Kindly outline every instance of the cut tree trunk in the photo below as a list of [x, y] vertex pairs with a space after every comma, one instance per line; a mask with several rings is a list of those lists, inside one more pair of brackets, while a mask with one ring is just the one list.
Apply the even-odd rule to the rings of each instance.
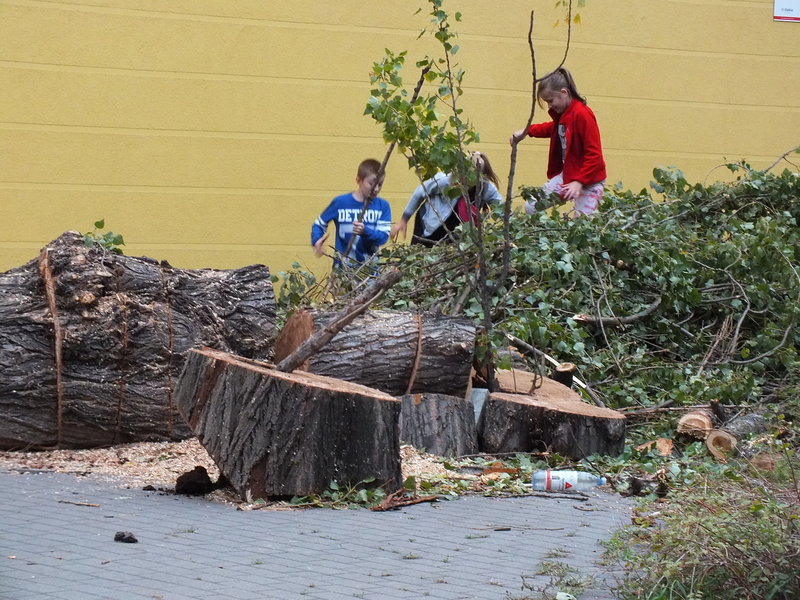
[[706, 439], [709, 434], [714, 428], [714, 414], [710, 408], [700, 408], [689, 411], [679, 419], [676, 432], [685, 434], [702, 440]]
[[[356, 318], [299, 368], [306, 371], [368, 386], [396, 396], [412, 393], [436, 393], [463, 397], [469, 384], [475, 343], [475, 327], [469, 319], [455, 317], [388, 310], [384, 311], [368, 311]], [[291, 316], [278, 337], [275, 347], [275, 361], [280, 362], [316, 331], [322, 329], [332, 317], [331, 313], [317, 310], [300, 310]]]
[[[554, 452], [573, 459], [579, 459], [592, 454], [618, 455], [622, 452], [625, 440], [626, 417], [615, 410], [599, 407], [582, 402], [577, 394], [568, 388], [548, 378], [543, 378], [541, 385], [528, 395], [499, 392], [490, 394], [484, 405], [478, 427], [480, 451], [490, 454], [514, 452]], [[520, 383], [520, 373], [516, 372], [515, 381]]]
[[333, 480], [341, 484], [356, 484], [370, 479], [390, 492], [402, 486], [398, 428], [401, 401], [385, 393], [359, 385], [308, 373], [278, 371], [272, 366], [210, 349], [190, 351], [176, 388], [175, 402], [203, 446], [243, 499], [309, 495], [325, 491]]
[[448, 457], [472, 454], [478, 452], [477, 433], [472, 402], [466, 398], [439, 394], [411, 394], [401, 397], [400, 434], [401, 440], [429, 453]]
[[577, 368], [575, 364], [570, 362], [565, 362], [560, 364], [553, 370], [552, 379], [567, 387], [571, 388], [573, 384], [573, 378]]
[[194, 345], [207, 345], [253, 357], [270, 357], [275, 335], [275, 298], [268, 268], [259, 264], [235, 270], [181, 270], [148, 258], [116, 255], [95, 244], [87, 248], [80, 233], [68, 231], [45, 248], [37, 259], [0, 275], [0, 411], [5, 416], [0, 423], [0, 448], [96, 447], [128, 442], [178, 440], [192, 435], [173, 405], [173, 384], [182, 367], [185, 352]]
[[739, 446], [740, 442], [748, 436], [766, 431], [767, 427], [767, 420], [757, 412], [736, 417], [728, 421], [719, 429], [711, 430], [705, 440], [707, 448], [715, 458], [723, 460], [730, 456]]

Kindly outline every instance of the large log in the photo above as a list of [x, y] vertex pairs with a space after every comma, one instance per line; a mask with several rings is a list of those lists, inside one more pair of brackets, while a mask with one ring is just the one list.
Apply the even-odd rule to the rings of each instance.
[[44, 248], [38, 259], [0, 275], [0, 410], [5, 418], [0, 423], [1, 448], [93, 447], [138, 441], [180, 440], [192, 434], [174, 406], [173, 388], [188, 349], [200, 343], [252, 357], [270, 357], [275, 335], [275, 301], [269, 270], [260, 264], [234, 270], [183, 270], [148, 258], [117, 255], [95, 245], [87, 248], [80, 233], [67, 232]]
[[761, 433], [768, 429], [768, 421], [760, 413], [750, 413], [735, 417], [726, 422], [718, 429], [711, 429], [705, 438], [706, 446], [713, 456], [720, 460], [725, 460], [737, 449], [742, 441], [751, 435]]
[[[386, 310], [382, 311], [368, 311], [356, 318], [299, 368], [306, 371], [368, 386], [396, 396], [416, 392], [436, 393], [463, 397], [469, 384], [475, 343], [475, 326], [469, 319], [438, 315]], [[322, 329], [333, 316], [329, 313], [318, 310], [300, 310], [292, 314], [278, 337], [275, 346], [275, 361], [280, 362], [316, 331]]]
[[402, 273], [398, 268], [392, 268], [372, 281], [367, 287], [347, 304], [343, 309], [331, 316], [325, 326], [308, 337], [290, 354], [278, 362], [276, 366], [278, 370], [289, 372], [294, 370], [306, 362], [323, 347], [345, 327], [366, 310], [371, 302], [401, 279]]
[[325, 491], [333, 480], [341, 484], [354, 484], [371, 479], [391, 493], [402, 485], [398, 429], [400, 401], [385, 393], [359, 385], [299, 371], [289, 373], [276, 370], [272, 366], [210, 349], [190, 351], [176, 388], [175, 401], [182, 414], [217, 465], [243, 499], [307, 495]]
[[448, 457], [475, 454], [478, 450], [474, 410], [471, 400], [465, 398], [440, 394], [409, 394], [401, 397], [400, 434], [401, 440], [429, 453]]
[[[491, 454], [513, 452], [532, 452], [551, 451], [576, 460], [592, 454], [619, 455], [624, 448], [626, 419], [624, 415], [616, 411], [584, 403], [576, 393], [565, 386], [548, 378], [542, 378], [540, 385], [528, 394], [499, 392], [490, 394], [484, 404], [478, 426], [479, 444], [481, 451]], [[524, 389], [523, 375], [516, 371], [513, 380], [515, 389]]]
[[711, 409], [703, 407], [694, 409], [689, 411], [680, 417], [676, 430], [679, 433], [694, 437], [703, 440], [705, 440], [709, 434], [714, 428], [714, 415]]

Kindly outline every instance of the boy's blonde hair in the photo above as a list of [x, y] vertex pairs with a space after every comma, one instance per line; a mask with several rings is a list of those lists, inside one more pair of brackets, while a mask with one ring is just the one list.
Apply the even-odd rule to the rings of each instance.
[[363, 180], [372, 175], [379, 175], [381, 170], [381, 163], [375, 159], [365, 159], [359, 164], [357, 174], [358, 180]]

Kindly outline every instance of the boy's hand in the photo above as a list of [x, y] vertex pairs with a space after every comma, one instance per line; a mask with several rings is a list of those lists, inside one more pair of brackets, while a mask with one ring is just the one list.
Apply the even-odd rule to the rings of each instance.
[[363, 222], [358, 221], [354, 221], [353, 224], [353, 234], [356, 235], [361, 235], [364, 231], [364, 226]]
[[562, 185], [560, 192], [561, 197], [567, 200], [575, 200], [579, 197], [582, 190], [584, 186], [578, 181], [573, 181], [566, 184]]
[[405, 219], [401, 219], [401, 220], [394, 224], [391, 229], [390, 234], [390, 238], [393, 242], [397, 240], [397, 236], [401, 231], [403, 235], [403, 239], [405, 239], [407, 235], [407, 223], [408, 223]]
[[323, 250], [323, 245], [327, 239], [330, 233], [327, 233], [319, 239], [313, 246], [314, 254], [317, 258], [323, 256], [324, 251]]

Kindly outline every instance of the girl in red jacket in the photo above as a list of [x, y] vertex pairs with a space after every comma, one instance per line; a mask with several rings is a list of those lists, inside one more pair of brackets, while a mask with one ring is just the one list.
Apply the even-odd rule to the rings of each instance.
[[[546, 104], [552, 121], [531, 125], [528, 130], [522, 129], [512, 133], [511, 143], [519, 142], [526, 136], [550, 139], [547, 181], [543, 188], [548, 194], [557, 193], [564, 201], [571, 200], [575, 202], [575, 212], [579, 214], [592, 214], [597, 210], [603, 193], [606, 171], [598, 125], [594, 114], [586, 104], [586, 100], [578, 92], [574, 81], [568, 70], [562, 67], [541, 79], [537, 91], [537, 98], [540, 105]], [[525, 209], [528, 214], [535, 212], [535, 204], [526, 202]]]

